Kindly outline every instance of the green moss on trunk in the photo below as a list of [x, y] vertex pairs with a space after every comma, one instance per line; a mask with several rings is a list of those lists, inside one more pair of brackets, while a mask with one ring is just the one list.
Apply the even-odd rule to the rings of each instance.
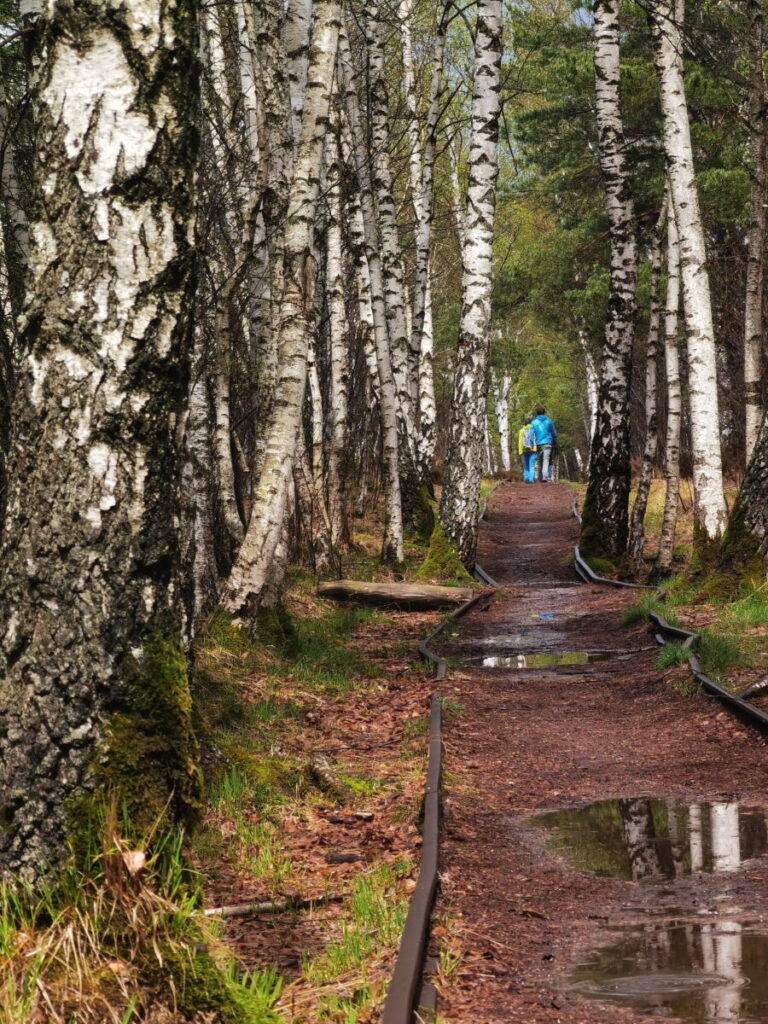
[[437, 582], [449, 585], [459, 585], [472, 584], [474, 581], [464, 566], [457, 550], [447, 537], [444, 531], [441, 521], [437, 518], [432, 532], [426, 558], [416, 573], [416, 578], [423, 581]]
[[584, 505], [581, 514], [581, 523], [579, 539], [579, 547], [581, 555], [592, 563], [593, 558], [604, 560], [612, 564], [614, 553], [610, 538], [606, 537], [605, 525], [598, 513], [594, 489], [588, 487], [586, 492]]
[[152, 825], [168, 809], [175, 820], [189, 822], [197, 816], [202, 804], [202, 777], [198, 762], [198, 747], [192, 723], [192, 703], [185, 655], [176, 636], [157, 631], [145, 640], [139, 655], [128, 654], [123, 663], [125, 694], [120, 706], [106, 724], [103, 740], [94, 766], [98, 790], [112, 792], [124, 803], [133, 822], [140, 828]]

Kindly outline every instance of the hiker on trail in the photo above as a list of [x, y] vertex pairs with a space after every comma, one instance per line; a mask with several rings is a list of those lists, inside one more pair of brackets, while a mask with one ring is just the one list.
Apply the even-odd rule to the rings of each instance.
[[549, 482], [551, 478], [551, 458], [552, 448], [557, 439], [557, 432], [553, 422], [546, 414], [544, 406], [538, 406], [535, 411], [535, 416], [531, 423], [532, 430], [537, 451], [537, 459], [539, 471], [539, 479], [543, 482]]
[[523, 482], [534, 482], [535, 477], [536, 459], [536, 445], [531, 423], [531, 416], [523, 417], [522, 426], [518, 435], [518, 452], [522, 460]]

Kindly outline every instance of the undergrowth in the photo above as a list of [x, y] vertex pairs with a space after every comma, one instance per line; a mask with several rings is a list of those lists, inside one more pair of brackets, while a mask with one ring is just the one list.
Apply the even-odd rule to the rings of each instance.
[[243, 972], [219, 937], [218, 927], [202, 914], [199, 882], [183, 857], [181, 832], [132, 836], [130, 825], [112, 803], [80, 838], [81, 846], [61, 870], [37, 885], [5, 883], [0, 888], [0, 1023], [27, 1024], [32, 1021], [62, 1024], [129, 1024], [133, 1021], [198, 1021], [202, 1012], [211, 1024], [280, 1024], [282, 1019], [275, 1009], [282, 985], [274, 972]]

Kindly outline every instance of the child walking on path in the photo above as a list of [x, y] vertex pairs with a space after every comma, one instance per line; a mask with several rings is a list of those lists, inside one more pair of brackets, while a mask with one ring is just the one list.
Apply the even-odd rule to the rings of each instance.
[[546, 414], [544, 406], [538, 406], [535, 411], [535, 416], [531, 423], [531, 427], [537, 452], [539, 472], [539, 479], [543, 482], [549, 482], [551, 477], [551, 458], [552, 448], [557, 439], [557, 432], [553, 422]]
[[535, 477], [536, 459], [536, 445], [531, 425], [531, 417], [523, 417], [522, 426], [518, 435], [518, 452], [522, 459], [523, 482], [534, 482]]

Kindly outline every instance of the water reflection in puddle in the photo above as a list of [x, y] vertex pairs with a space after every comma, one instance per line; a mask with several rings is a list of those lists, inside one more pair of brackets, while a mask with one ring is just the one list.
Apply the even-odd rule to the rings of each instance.
[[724, 1022], [768, 1022], [768, 936], [752, 933], [739, 922], [724, 920], [710, 924], [656, 923], [618, 929], [622, 937], [614, 944], [596, 951], [572, 973], [571, 979], [577, 991], [589, 998], [633, 1008], [652, 1015], [670, 1015], [695, 1024], [720, 1024]]
[[577, 665], [606, 660], [613, 656], [612, 652], [602, 651], [597, 652], [577, 651], [569, 652], [538, 653], [530, 654], [519, 654], [511, 656], [483, 656], [482, 661], [482, 667], [505, 667], [521, 669], [541, 667], [554, 667], [564, 665]]
[[685, 804], [677, 801], [642, 797], [597, 802], [582, 808], [550, 812], [529, 819], [529, 823], [552, 831], [552, 838], [548, 845], [567, 856], [577, 868], [600, 875], [636, 881], [669, 878], [701, 871], [719, 873], [735, 871], [744, 860], [764, 856], [768, 851], [768, 832], [765, 808], [740, 806], [738, 801]]

